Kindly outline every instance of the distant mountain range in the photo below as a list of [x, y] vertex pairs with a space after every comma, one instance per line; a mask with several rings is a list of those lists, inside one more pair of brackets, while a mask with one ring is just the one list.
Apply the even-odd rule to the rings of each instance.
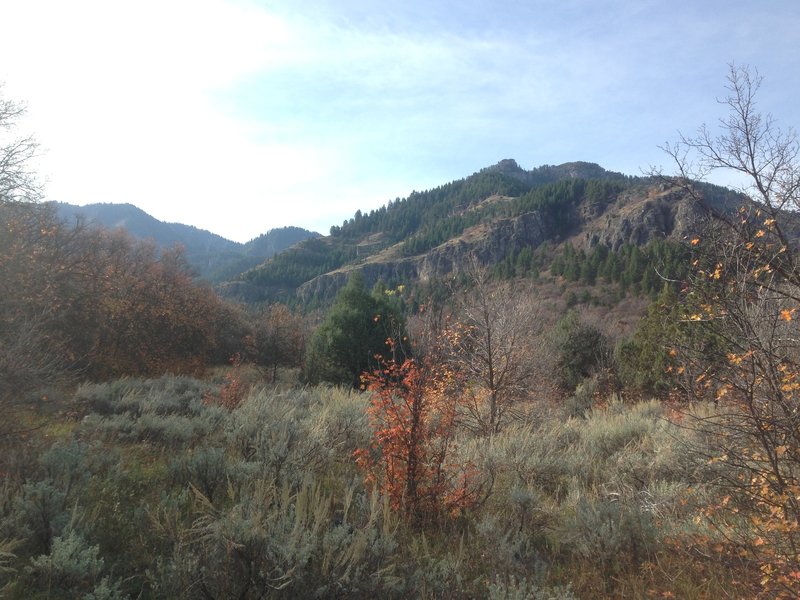
[[[315, 306], [327, 304], [355, 270], [361, 271], [368, 286], [380, 281], [389, 286], [404, 284], [430, 285], [459, 273], [472, 256], [488, 267], [511, 273], [520, 272], [519, 264], [544, 269], [569, 246], [585, 257], [601, 246], [613, 254], [663, 240], [679, 241], [696, 231], [703, 212], [682, 188], [654, 178], [628, 176], [606, 170], [594, 163], [574, 162], [525, 170], [509, 158], [462, 179], [394, 201], [366, 214], [358, 210], [351, 219], [332, 227], [327, 237], [296, 227], [274, 229], [243, 245], [189, 225], [161, 222], [131, 204], [96, 204], [85, 206], [55, 203], [59, 216], [66, 221], [80, 220], [108, 228], [123, 228], [136, 238], [149, 239], [161, 247], [184, 246], [187, 259], [199, 276], [214, 283], [223, 295], [250, 303], [280, 301]], [[695, 183], [708, 202], [727, 208], [740, 206], [744, 198], [723, 187]]]
[[66, 203], [52, 202], [59, 217], [66, 222], [81, 222], [110, 229], [122, 228], [136, 238], [153, 241], [160, 248], [169, 248], [179, 245], [184, 248], [186, 259], [200, 277], [215, 282], [231, 279], [263, 262], [267, 259], [301, 241], [320, 235], [298, 227], [288, 227], [273, 229], [244, 244], [229, 240], [211, 232], [184, 224], [162, 222], [132, 204], [120, 204], [104, 203], [79, 206]]

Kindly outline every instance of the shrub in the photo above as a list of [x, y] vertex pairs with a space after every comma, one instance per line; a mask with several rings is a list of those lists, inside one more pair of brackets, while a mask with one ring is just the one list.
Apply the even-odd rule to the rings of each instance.
[[237, 451], [243, 460], [256, 466], [261, 474], [278, 482], [288, 481], [296, 484], [302, 482], [306, 472], [310, 467], [325, 459], [324, 439], [321, 446], [313, 437], [308, 435], [308, 423], [309, 405], [314, 399], [311, 391], [296, 390], [283, 392], [263, 388], [252, 391], [240, 406], [231, 413], [225, 424], [226, 441]]
[[556, 357], [556, 363], [558, 383], [563, 389], [573, 390], [581, 381], [609, 363], [610, 353], [609, 343], [606, 337], [597, 327], [582, 322], [576, 311], [570, 311], [557, 323], [553, 333], [553, 340]]
[[66, 494], [47, 480], [41, 480], [24, 484], [14, 500], [13, 512], [3, 524], [4, 536], [26, 540], [27, 550], [32, 553], [49, 553], [53, 539], [61, 534], [69, 519], [66, 502]]
[[604, 578], [607, 592], [613, 588], [613, 578], [625, 569], [637, 567], [654, 554], [658, 538], [657, 530], [651, 513], [642, 509], [638, 504], [613, 497], [609, 499], [596, 501], [580, 498], [574, 509], [574, 515], [564, 523], [563, 539], [573, 553], [592, 564], [597, 565]]
[[100, 578], [104, 567], [104, 561], [99, 555], [98, 546], [89, 546], [83, 537], [70, 528], [62, 535], [54, 538], [51, 553], [32, 559], [29, 571], [41, 590], [46, 590], [48, 598], [75, 598], [80, 594], [86, 600], [111, 600], [123, 597], [118, 585], [105, 577]]
[[170, 469], [173, 479], [183, 486], [191, 484], [209, 499], [213, 500], [215, 491], [226, 484], [230, 475], [224, 449], [217, 447], [201, 447], [186, 455], [182, 455], [170, 462]]
[[127, 413], [137, 417], [145, 412], [162, 415], [172, 415], [195, 416], [203, 412], [203, 397], [214, 389], [213, 385], [193, 378], [180, 376], [164, 376], [160, 378], [147, 380], [135, 379], [120, 379], [105, 383], [85, 384], [79, 387], [75, 395], [76, 403], [85, 405], [88, 410], [100, 415], [107, 415]]
[[216, 406], [204, 406], [203, 397], [214, 386], [191, 378], [166, 376], [155, 380], [126, 379], [102, 384], [83, 385], [76, 394], [76, 398], [96, 413], [87, 415], [82, 421], [82, 431], [95, 431], [130, 442], [145, 442], [172, 448], [181, 448], [192, 444], [216, 430], [223, 419], [226, 411]]
[[219, 598], [242, 597], [392, 597], [400, 589], [401, 581], [395, 576], [392, 562], [397, 546], [394, 537], [396, 522], [388, 512], [388, 506], [376, 496], [366, 497], [352, 489], [342, 497], [336, 498], [324, 492], [319, 484], [309, 481], [293, 493], [286, 485], [276, 487], [273, 482], [257, 479], [226, 509], [215, 508], [204, 497], [196, 495], [194, 501], [195, 518], [188, 534], [177, 532], [172, 556], [160, 562], [148, 575], [151, 585], [166, 596], [178, 598], [193, 597], [186, 592], [198, 588], [206, 590], [206, 595]]
[[316, 401], [310, 412], [310, 417], [308, 434], [309, 440], [327, 460], [343, 465], [352, 464], [353, 453], [359, 448], [367, 447], [371, 435], [366, 411], [368, 404], [366, 395], [342, 388], [318, 388], [316, 392]]
[[540, 586], [528, 581], [524, 577], [519, 579], [511, 576], [506, 579], [496, 576], [495, 580], [487, 585], [488, 600], [578, 600], [569, 586], [564, 587], [560, 586], [552, 588]]
[[578, 384], [573, 394], [565, 401], [564, 408], [568, 416], [575, 417], [584, 417], [587, 411], [591, 409], [595, 400], [595, 394], [598, 389], [598, 382], [596, 377], [592, 377]]

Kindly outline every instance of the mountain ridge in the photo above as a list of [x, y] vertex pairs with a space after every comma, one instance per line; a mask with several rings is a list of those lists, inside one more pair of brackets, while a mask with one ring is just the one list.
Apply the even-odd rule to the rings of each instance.
[[[251, 301], [284, 301], [296, 295], [305, 303], [329, 302], [353, 270], [361, 270], [368, 286], [382, 280], [387, 285], [417, 281], [424, 282], [457, 274], [464, 266], [467, 257], [474, 254], [483, 265], [492, 266], [519, 253], [533, 251], [545, 243], [557, 245], [568, 242], [588, 250], [601, 243], [614, 252], [625, 245], [643, 246], [652, 240], [681, 239], [692, 233], [703, 213], [682, 189], [657, 178], [629, 176], [606, 170], [595, 163], [578, 161], [523, 170], [514, 159], [504, 159], [467, 177], [392, 202], [365, 215], [359, 211], [340, 226], [331, 227], [330, 235], [300, 243], [220, 287], [224, 294]], [[724, 203], [737, 203], [741, 201], [733, 191], [703, 183], [701, 192]]]
[[83, 223], [93, 226], [99, 226], [109, 229], [123, 229], [135, 238], [153, 241], [159, 248], [169, 248], [179, 245], [183, 247], [188, 263], [196, 270], [199, 277], [213, 281], [220, 281], [231, 278], [258, 265], [266, 259], [300, 241], [320, 235], [299, 227], [274, 228], [245, 243], [236, 242], [204, 229], [185, 224], [161, 221], [131, 203], [98, 203], [80, 206], [61, 202], [50, 202], [60, 219], [67, 222]]

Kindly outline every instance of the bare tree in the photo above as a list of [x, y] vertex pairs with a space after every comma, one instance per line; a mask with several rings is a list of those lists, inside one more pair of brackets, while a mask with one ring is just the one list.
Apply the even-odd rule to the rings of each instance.
[[467, 289], [455, 292], [456, 304], [454, 318], [455, 324], [451, 324], [448, 335], [452, 345], [452, 359], [457, 369], [468, 379], [470, 393], [467, 405], [472, 424], [483, 433], [489, 435], [497, 433], [514, 413], [516, 402], [528, 394], [528, 386], [533, 374], [533, 362], [531, 354], [532, 341], [536, 334], [541, 332], [540, 312], [534, 302], [525, 302], [510, 283], [492, 281], [489, 273], [473, 256], [466, 267]]
[[[707, 464], [714, 464], [725, 501], [706, 510], [711, 522], [733, 543], [758, 561], [767, 590], [796, 598], [800, 591], [800, 454], [800, 338], [796, 322], [800, 315], [800, 271], [798, 267], [798, 217], [800, 180], [799, 143], [794, 129], [782, 130], [770, 115], [763, 116], [756, 108], [756, 95], [763, 79], [753, 69], [731, 65], [727, 80], [728, 96], [719, 102], [729, 110], [715, 133], [704, 125], [694, 137], [681, 136], [679, 142], [664, 149], [674, 159], [678, 172], [674, 182], [684, 187], [710, 214], [714, 222], [701, 236], [690, 241], [696, 248], [696, 272], [689, 292], [693, 309], [684, 320], [716, 341], [703, 354], [687, 357], [701, 367], [695, 383], [714, 399], [717, 410], [709, 417], [692, 423], [711, 443], [710, 450], [695, 449]], [[708, 189], [691, 182], [720, 170], [738, 174], [748, 181], [741, 189], [746, 195], [737, 211], [710, 201]]]
[[273, 304], [263, 309], [258, 316], [255, 324], [253, 356], [256, 363], [262, 366], [272, 382], [277, 381], [278, 367], [294, 367], [300, 365], [305, 347], [306, 325], [301, 317], [291, 312], [287, 306], [282, 304]]
[[25, 106], [2, 97], [2, 87], [0, 84], [0, 201], [4, 202], [8, 201], [23, 200], [32, 201], [41, 198], [41, 188], [34, 173], [31, 169], [31, 163], [36, 154], [38, 146], [31, 136], [16, 137], [16, 130], [19, 119], [25, 114]]

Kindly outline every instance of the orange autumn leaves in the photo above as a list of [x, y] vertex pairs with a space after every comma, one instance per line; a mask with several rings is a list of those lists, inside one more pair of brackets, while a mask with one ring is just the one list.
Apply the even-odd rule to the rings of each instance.
[[223, 362], [237, 350], [239, 319], [234, 310], [224, 304], [209, 287], [194, 283], [179, 249], [159, 251], [154, 245], [137, 241], [122, 232], [106, 232], [78, 224], [74, 226], [60, 223], [50, 205], [4, 202], [0, 206], [0, 227], [10, 234], [0, 236], [0, 295], [4, 299], [0, 317], [0, 331], [12, 331], [15, 323], [34, 322], [41, 339], [31, 351], [46, 352], [55, 347], [65, 363], [92, 380], [128, 375], [159, 375], [165, 373], [197, 373], [211, 362]]
[[476, 503], [481, 493], [480, 479], [474, 466], [452, 460], [458, 416], [458, 376], [452, 370], [423, 359], [407, 359], [401, 362], [389, 361], [381, 369], [363, 376], [364, 385], [371, 393], [368, 413], [373, 433], [371, 446], [355, 452], [356, 463], [364, 470], [368, 482], [382, 493], [388, 496], [393, 507], [413, 520], [426, 520], [444, 513], [455, 515]]

